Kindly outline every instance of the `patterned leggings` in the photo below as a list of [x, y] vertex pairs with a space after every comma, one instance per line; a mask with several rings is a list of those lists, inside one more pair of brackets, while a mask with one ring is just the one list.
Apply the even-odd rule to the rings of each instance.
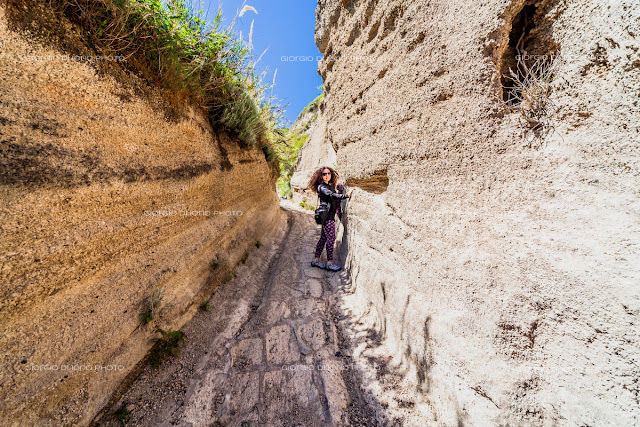
[[335, 229], [335, 220], [327, 220], [323, 226], [320, 238], [317, 243], [315, 253], [315, 257], [320, 257], [324, 247], [326, 241], [326, 246], [327, 260], [332, 262], [333, 258], [333, 249], [336, 238]]

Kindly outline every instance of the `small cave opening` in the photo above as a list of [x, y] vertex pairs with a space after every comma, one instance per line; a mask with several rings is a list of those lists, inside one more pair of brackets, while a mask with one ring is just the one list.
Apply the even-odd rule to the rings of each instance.
[[384, 193], [387, 189], [389, 182], [386, 169], [383, 169], [375, 171], [371, 174], [366, 177], [360, 179], [350, 178], [346, 181], [347, 186], [352, 187], [357, 187], [365, 191], [375, 194], [380, 194]]
[[515, 105], [522, 101], [513, 91], [519, 86], [519, 82], [526, 82], [532, 78], [547, 77], [543, 74], [548, 73], [559, 49], [557, 43], [553, 40], [551, 23], [546, 14], [552, 4], [541, 5], [538, 0], [528, 0], [513, 18], [508, 43], [502, 54], [499, 70], [500, 76], [502, 99], [509, 104]]

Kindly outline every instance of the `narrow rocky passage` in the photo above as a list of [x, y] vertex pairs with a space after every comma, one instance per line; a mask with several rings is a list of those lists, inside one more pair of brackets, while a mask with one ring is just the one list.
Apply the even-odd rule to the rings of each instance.
[[309, 266], [320, 230], [309, 215], [286, 210], [287, 225], [273, 234], [270, 241], [250, 253], [248, 261], [237, 268], [235, 278], [219, 287], [210, 300], [208, 312], [200, 311], [182, 330], [186, 335], [185, 345], [178, 356], [168, 360], [157, 369], [147, 366], [121, 398], [99, 421], [98, 425], [113, 426], [119, 425], [114, 413], [125, 406], [130, 412], [127, 425], [168, 425], [201, 426], [215, 425], [246, 426], [260, 425], [281, 426], [376, 425], [374, 410], [366, 404], [348, 354], [349, 350], [341, 347], [334, 307], [344, 273], [334, 273]]

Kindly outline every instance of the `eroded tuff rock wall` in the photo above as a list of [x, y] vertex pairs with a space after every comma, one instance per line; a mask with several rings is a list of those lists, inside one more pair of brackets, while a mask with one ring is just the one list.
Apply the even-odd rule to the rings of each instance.
[[[1, 425], [86, 425], [135, 370], [149, 349], [156, 328], [178, 329], [193, 316], [202, 297], [208, 297], [245, 253], [282, 221], [274, 188], [276, 176], [260, 150], [240, 149], [238, 142], [223, 132], [212, 129], [205, 115], [192, 108], [175, 109], [141, 80], [122, 72], [119, 78], [98, 74], [91, 64], [59, 58], [66, 53], [39, 45], [36, 41], [9, 30], [4, 12], [0, 7], [0, 165], [1, 292], [0, 305], [0, 421]], [[164, 289], [163, 300], [151, 323], [143, 325], [140, 317], [153, 291]], [[216, 271], [209, 268], [212, 260], [222, 261]]]
[[[640, 104], [640, 4], [636, 2], [491, 0], [379, 1], [320, 0], [317, 9], [316, 41], [324, 57], [319, 66], [326, 90], [322, 114], [326, 123], [325, 143], [336, 149], [338, 169], [356, 191], [347, 206], [348, 266], [354, 291], [354, 309], [380, 339], [379, 354], [393, 356], [389, 374], [414, 390], [417, 402], [390, 401], [389, 408], [405, 412], [409, 425], [492, 425], [638, 425], [640, 314]], [[502, 74], [514, 65], [517, 46], [531, 54], [562, 55], [552, 86], [551, 99], [559, 110], [552, 118], [554, 129], [540, 140], [523, 140], [518, 115], [500, 109]]]
[[310, 190], [306, 189], [310, 179], [313, 174], [319, 167], [324, 166], [336, 167], [336, 153], [332, 146], [326, 143], [326, 135], [327, 123], [322, 113], [317, 111], [317, 118], [315, 118], [313, 124], [309, 129], [309, 136], [307, 140], [300, 150], [294, 173], [291, 180], [291, 186], [293, 194], [293, 201], [296, 205], [303, 201], [303, 200], [312, 206], [317, 206], [317, 195]]

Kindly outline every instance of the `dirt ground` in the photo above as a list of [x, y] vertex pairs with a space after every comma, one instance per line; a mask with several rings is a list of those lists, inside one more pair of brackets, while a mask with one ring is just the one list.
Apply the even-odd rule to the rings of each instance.
[[185, 343], [179, 354], [155, 369], [149, 364], [126, 392], [96, 423], [102, 426], [121, 426], [115, 414], [122, 408], [129, 410], [127, 425], [171, 425], [192, 426], [215, 425], [246, 426], [258, 425], [283, 426], [350, 425], [355, 426], [390, 425], [390, 421], [379, 404], [366, 393], [361, 382], [365, 370], [377, 370], [380, 366], [357, 364], [351, 359], [353, 340], [347, 339], [350, 320], [340, 304], [346, 281], [344, 272], [331, 272], [309, 266], [320, 230], [309, 214], [287, 209], [287, 227], [274, 233], [273, 237], [251, 253], [246, 263], [237, 267], [234, 279], [220, 286], [211, 297], [207, 311], [202, 310], [182, 330], [185, 334]]

